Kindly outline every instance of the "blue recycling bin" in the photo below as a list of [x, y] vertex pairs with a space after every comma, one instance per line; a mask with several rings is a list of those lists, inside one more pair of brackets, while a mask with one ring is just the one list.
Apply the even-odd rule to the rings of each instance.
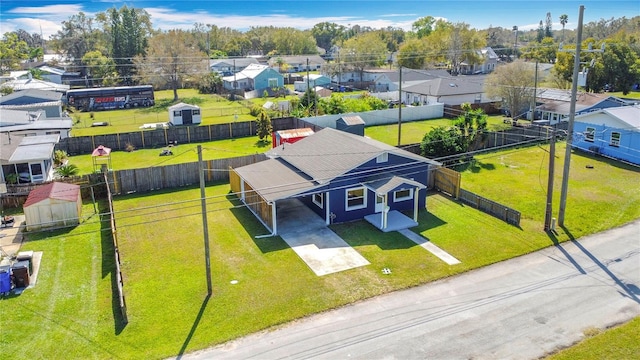
[[0, 294], [9, 293], [11, 290], [11, 284], [10, 273], [5, 271], [1, 272], [0, 273]]

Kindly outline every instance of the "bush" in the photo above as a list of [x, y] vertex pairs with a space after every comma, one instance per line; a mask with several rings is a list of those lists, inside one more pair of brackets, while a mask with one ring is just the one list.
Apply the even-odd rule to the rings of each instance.
[[125, 146], [125, 151], [130, 152], [132, 152], [136, 149], [134, 145], [129, 142], [127, 142]]
[[259, 105], [253, 105], [250, 110], [250, 114], [251, 116], [255, 116], [257, 117], [262, 112], [263, 108]]
[[57, 174], [62, 177], [67, 177], [74, 176], [78, 174], [79, 170], [77, 166], [73, 164], [69, 164], [67, 165], [63, 165], [59, 167], [55, 170], [56, 174]]
[[64, 164], [64, 162], [68, 157], [68, 155], [66, 151], [62, 150], [56, 150], [54, 153], [54, 165], [56, 166], [60, 166]]

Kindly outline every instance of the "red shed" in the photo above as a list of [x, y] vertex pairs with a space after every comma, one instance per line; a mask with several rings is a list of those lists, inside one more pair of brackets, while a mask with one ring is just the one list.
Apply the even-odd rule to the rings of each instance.
[[315, 133], [311, 128], [301, 128], [299, 129], [294, 129], [282, 130], [273, 132], [272, 137], [272, 147], [274, 148], [284, 143], [289, 143], [291, 144]]

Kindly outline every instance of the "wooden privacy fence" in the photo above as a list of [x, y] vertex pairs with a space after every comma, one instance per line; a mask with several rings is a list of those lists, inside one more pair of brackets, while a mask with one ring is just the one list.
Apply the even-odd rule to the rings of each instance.
[[452, 196], [452, 197], [457, 198], [460, 190], [461, 178], [461, 174], [454, 170], [442, 167], [438, 167], [434, 172], [434, 187], [439, 191], [444, 192]]
[[[107, 198], [109, 207], [110, 227], [114, 249], [114, 253], [116, 270], [116, 278], [118, 293], [118, 301], [123, 323], [127, 325], [128, 321], [124, 291], [123, 277], [121, 270], [121, 264], [118, 243], [117, 232], [114, 211], [111, 191], [108, 186], [106, 186]], [[108, 174], [104, 173], [104, 183], [109, 184]]]
[[[195, 185], [199, 183], [199, 172], [198, 162], [187, 163], [146, 168], [139, 169], [119, 170], [110, 173], [111, 176], [110, 187], [113, 194], [126, 194], [136, 192], [142, 192]], [[229, 180], [229, 167], [233, 168], [247, 165], [267, 159], [265, 154], [255, 154], [241, 157], [229, 158], [204, 161], [205, 175], [205, 181], [210, 182], [220, 182]]]
[[[115, 150], [125, 150], [129, 144], [139, 149], [146, 148], [155, 148], [167, 146], [172, 143], [182, 144], [186, 143], [203, 142], [252, 136], [256, 135], [256, 121], [246, 121], [223, 124], [184, 126], [172, 126], [164, 129], [146, 130], [131, 132], [89, 136], [70, 137], [62, 139], [56, 146], [56, 150], [65, 150], [69, 155], [90, 154], [97, 146], [102, 145]], [[291, 117], [272, 119], [273, 131], [288, 129], [310, 127], [315, 131], [319, 131], [322, 127], [307, 122], [303, 120]]]
[[519, 226], [521, 214], [517, 211], [494, 201], [490, 200], [466, 190], [460, 188], [458, 199], [463, 202], [510, 224], [515, 226]]

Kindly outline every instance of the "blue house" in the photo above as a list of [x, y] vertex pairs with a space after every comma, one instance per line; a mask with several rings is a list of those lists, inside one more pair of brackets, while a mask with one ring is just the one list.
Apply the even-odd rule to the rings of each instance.
[[[267, 160], [234, 169], [230, 176], [231, 188], [275, 236], [278, 232], [278, 201], [293, 198], [299, 199], [329, 224], [365, 219], [384, 232], [417, 225], [417, 212], [426, 206], [426, 189], [433, 169], [441, 164], [420, 156], [368, 138], [329, 128], [325, 128], [293, 144], [283, 144], [267, 152]], [[406, 216], [402, 211], [411, 214]]]
[[576, 116], [574, 124], [574, 136], [573, 147], [586, 151], [631, 163], [640, 165], [640, 106], [636, 105], [605, 109]]
[[[536, 107], [536, 111], [540, 113], [540, 119], [544, 121], [548, 121], [551, 126], [562, 121], [568, 121], [570, 113], [571, 99], [571, 91], [555, 89], [541, 89], [536, 98], [537, 103], [542, 103]], [[631, 102], [612, 96], [604, 94], [588, 93], [579, 93], [576, 98], [575, 111], [575, 115], [583, 114], [603, 109], [631, 105]]]
[[223, 77], [223, 87], [228, 90], [238, 90], [249, 91], [256, 90], [260, 91], [268, 89], [280, 88], [284, 86], [284, 79], [282, 75], [273, 69], [266, 65], [254, 64], [250, 64], [245, 69], [238, 73], [233, 75]]

